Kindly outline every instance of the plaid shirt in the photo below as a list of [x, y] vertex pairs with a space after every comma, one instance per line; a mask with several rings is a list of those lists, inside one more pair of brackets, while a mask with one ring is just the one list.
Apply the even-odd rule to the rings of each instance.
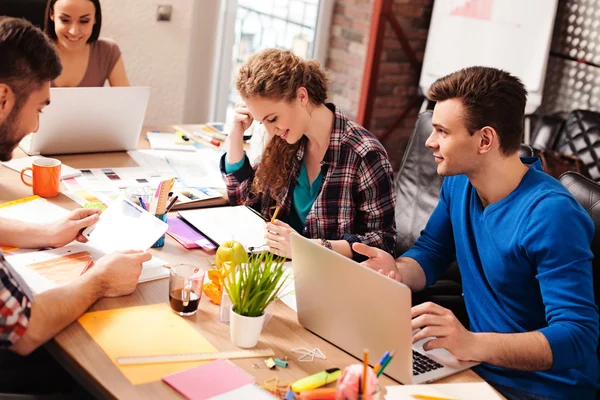
[[31, 302], [33, 297], [28, 287], [5, 259], [0, 251], [0, 349], [4, 349], [16, 344], [25, 333], [28, 327], [31, 310]]
[[[321, 191], [315, 201], [306, 219], [302, 234], [309, 238], [321, 238], [331, 240], [346, 240], [350, 245], [359, 242], [382, 249], [394, 255], [395, 240], [396, 234], [394, 213], [395, 195], [393, 184], [393, 172], [385, 150], [379, 141], [364, 128], [346, 118], [334, 104], [326, 104], [335, 114], [329, 147], [321, 164], [323, 180]], [[226, 185], [230, 204], [237, 205], [248, 204], [265, 216], [271, 216], [275, 205], [271, 199], [259, 198], [251, 200], [249, 196], [256, 165], [252, 167], [247, 157], [242, 168], [230, 174], [225, 174], [225, 155], [221, 160], [221, 169]], [[288, 187], [282, 197], [280, 213], [278, 219], [289, 223], [289, 217], [292, 204], [293, 191], [298, 179], [307, 141], [304, 135], [293, 163]], [[364, 260], [362, 256], [353, 251], [353, 259]]]

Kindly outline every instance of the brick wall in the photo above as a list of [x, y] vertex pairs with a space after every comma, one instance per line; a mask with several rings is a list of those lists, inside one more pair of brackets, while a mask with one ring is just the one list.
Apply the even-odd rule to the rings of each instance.
[[[331, 81], [331, 99], [352, 119], [356, 118], [369, 36], [373, 0], [336, 0], [332, 28], [330, 53], [327, 65]], [[418, 92], [419, 73], [412, 69], [391, 27], [385, 23], [385, 35], [372, 117], [369, 128], [379, 138], [397, 118], [401, 111]], [[393, 0], [393, 11], [418, 59], [422, 61], [430, 20], [433, 0]], [[402, 156], [416, 119], [418, 110], [414, 109], [386, 139], [383, 143], [387, 150], [395, 170], [399, 167]]]
[[335, 0], [331, 30], [329, 57], [326, 65], [329, 72], [330, 84], [330, 100], [341, 108], [348, 118], [355, 120], [357, 113], [369, 33], [372, 7], [372, 0]]

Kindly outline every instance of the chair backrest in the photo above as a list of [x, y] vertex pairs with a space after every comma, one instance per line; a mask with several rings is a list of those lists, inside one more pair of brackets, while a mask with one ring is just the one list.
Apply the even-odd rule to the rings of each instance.
[[[593, 270], [594, 295], [596, 304], [599, 305], [600, 297], [600, 200], [600, 185], [588, 178], [575, 172], [567, 172], [560, 176], [559, 180], [571, 193], [590, 215], [595, 225], [595, 232], [592, 240], [591, 247], [594, 257], [592, 262]], [[600, 359], [600, 345], [597, 352]]]
[[439, 193], [443, 179], [437, 173], [437, 165], [434, 160], [431, 150], [424, 145], [432, 130], [432, 111], [427, 111], [419, 115], [415, 128], [406, 148], [401, 165], [394, 182], [396, 194], [396, 206], [395, 210], [396, 226], [398, 233], [396, 243], [396, 255], [399, 256], [411, 247], [420, 235], [439, 200]]
[[556, 146], [558, 152], [577, 156], [583, 163], [586, 167], [591, 178], [596, 182], [600, 181], [600, 113], [584, 110], [577, 110], [570, 113], [566, 125]]
[[554, 148], [565, 125], [565, 120], [561, 117], [557, 115], [551, 115], [547, 116], [543, 116], [539, 118], [532, 133], [531, 145], [536, 149], [541, 150], [550, 149], [554, 149]]
[[[396, 255], [399, 256], [410, 248], [418, 238], [439, 201], [439, 194], [443, 178], [437, 174], [437, 166], [432, 155], [432, 151], [425, 146], [425, 142], [432, 131], [432, 111], [426, 111], [419, 115], [415, 128], [406, 148], [400, 168], [395, 178], [396, 204], [395, 213], [397, 233], [396, 250]], [[522, 157], [534, 156], [533, 150], [530, 146], [522, 144], [519, 151]]]

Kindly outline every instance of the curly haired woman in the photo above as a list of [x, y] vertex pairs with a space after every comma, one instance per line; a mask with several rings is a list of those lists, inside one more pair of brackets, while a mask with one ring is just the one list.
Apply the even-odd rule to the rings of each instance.
[[[295, 231], [336, 252], [359, 261], [364, 258], [352, 250], [352, 244], [358, 242], [380, 248], [393, 254], [396, 234], [394, 215], [393, 173], [385, 150], [378, 140], [364, 128], [346, 118], [335, 105], [325, 102], [327, 97], [327, 77], [317, 62], [303, 60], [289, 51], [269, 48], [252, 56], [241, 67], [237, 80], [237, 88], [243, 100], [235, 109], [234, 125], [229, 135], [229, 149], [221, 160], [221, 168], [227, 187], [229, 202], [233, 205], [248, 204], [265, 216], [272, 217], [275, 207], [281, 207], [275, 223], [267, 223], [265, 238], [270, 251], [290, 258], [290, 233]], [[258, 163], [252, 167], [243, 150], [243, 135], [255, 119], [264, 125], [268, 134], [268, 142]]]

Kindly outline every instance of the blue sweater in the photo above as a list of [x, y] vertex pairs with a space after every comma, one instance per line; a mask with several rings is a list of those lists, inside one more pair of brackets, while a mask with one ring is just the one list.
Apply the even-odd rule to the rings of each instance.
[[[424, 270], [428, 286], [436, 281], [451, 260], [457, 259], [460, 268], [465, 301], [472, 332], [517, 333], [539, 331], [549, 342], [553, 356], [553, 367], [547, 372], [523, 372], [482, 364], [475, 370], [486, 380], [544, 396], [560, 399], [593, 399], [599, 378], [599, 365], [596, 353], [599, 331], [599, 315], [594, 300], [590, 244], [595, 228], [589, 216], [563, 185], [543, 172], [539, 160], [533, 163], [516, 189], [505, 198], [484, 208], [475, 190], [465, 175], [446, 177], [441, 188], [440, 201], [417, 242], [404, 256], [415, 259]], [[529, 162], [537, 159], [523, 159]]]

